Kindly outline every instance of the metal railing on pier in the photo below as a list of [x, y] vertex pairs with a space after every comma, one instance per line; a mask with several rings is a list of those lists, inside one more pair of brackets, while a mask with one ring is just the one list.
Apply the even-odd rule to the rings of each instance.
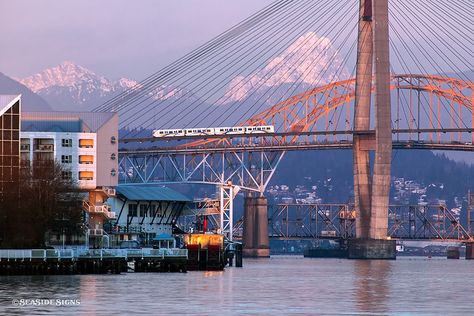
[[79, 248], [77, 249], [4, 249], [0, 250], [0, 260], [34, 260], [41, 259], [45, 260], [50, 259], [55, 259], [59, 260], [64, 259], [70, 259], [75, 260], [83, 258], [122, 258], [126, 259], [133, 258], [154, 258], [158, 259], [173, 258], [182, 258], [187, 259], [188, 255], [188, 249], [169, 248], [153, 249], [149, 248], [137, 249], [91, 249]]

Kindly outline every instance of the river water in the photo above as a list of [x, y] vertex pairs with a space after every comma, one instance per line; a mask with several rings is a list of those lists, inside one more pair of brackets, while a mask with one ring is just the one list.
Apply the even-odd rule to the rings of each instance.
[[336, 259], [318, 259], [295, 256], [274, 256], [268, 259], [245, 259], [243, 268], [227, 268], [225, 272], [151, 273], [130, 273], [119, 275], [42, 276], [0, 277], [0, 315], [11, 314], [90, 315], [133, 314], [176, 315], [403, 315], [474, 315], [474, 261], [401, 257], [395, 261], [359, 261]]

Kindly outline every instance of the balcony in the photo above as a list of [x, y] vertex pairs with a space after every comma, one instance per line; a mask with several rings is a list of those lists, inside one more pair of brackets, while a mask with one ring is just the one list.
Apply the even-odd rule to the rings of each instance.
[[30, 150], [30, 144], [20, 144], [20, 151], [23, 152], [29, 152]]
[[102, 229], [89, 229], [88, 232], [89, 236], [103, 236], [104, 234], [104, 230]]
[[94, 140], [92, 139], [80, 139], [79, 142], [79, 147], [82, 148], [93, 148], [94, 146]]
[[112, 197], [116, 195], [116, 190], [113, 188], [102, 188], [102, 190], [107, 196]]
[[37, 144], [34, 149], [35, 151], [48, 152], [53, 152], [54, 150], [54, 145], [52, 144]]
[[94, 156], [90, 155], [80, 155], [79, 158], [79, 164], [93, 164], [94, 162]]
[[79, 174], [79, 180], [84, 181], [90, 181], [94, 179], [94, 173], [91, 171], [80, 171]]
[[84, 200], [83, 203], [83, 209], [90, 214], [101, 214], [105, 216], [106, 218], [111, 219], [115, 219], [116, 217], [116, 213], [114, 212], [110, 212], [111, 208], [108, 204], [94, 205], [89, 202], [90, 201]]

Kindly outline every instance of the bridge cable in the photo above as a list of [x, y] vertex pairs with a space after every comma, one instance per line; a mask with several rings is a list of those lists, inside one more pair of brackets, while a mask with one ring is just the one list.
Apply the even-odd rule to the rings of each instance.
[[[405, 36], [409, 38], [415, 45], [415, 46], [421, 54], [430, 64], [432, 66], [440, 73], [447, 77], [448, 77], [444, 71], [440, 68], [439, 64], [431, 60], [427, 55], [429, 55], [426, 51], [414, 38], [410, 32], [398, 18], [397, 18], [395, 14], [393, 17], [395, 21], [397, 21], [400, 25], [400, 26], [405, 33]], [[414, 57], [416, 60], [416, 64], [422, 67], [425, 75], [428, 73], [416, 56], [410, 49], [408, 49]], [[467, 127], [465, 123], [460, 115], [462, 113], [458, 113], [458, 117], [467, 129]], [[400, 39], [402, 41], [402, 37], [394, 27], [393, 29], [394, 31]], [[450, 113], [450, 115], [454, 121], [456, 121], [455, 120]], [[408, 23], [411, 25], [410, 21]], [[459, 124], [458, 127], [460, 127]]]
[[247, 24], [253, 23], [264, 15], [285, 3], [288, 0], [277, 0], [266, 7], [258, 11], [254, 14], [240, 22], [233, 27], [225, 31], [204, 44], [160, 70], [151, 75], [133, 87], [121, 93], [110, 100], [99, 106], [94, 110], [99, 110], [110, 109], [110, 104], [111, 104], [136, 90], [141, 91], [153, 81], [156, 80], [157, 76], [161, 75], [170, 69], [182, 65], [190, 59], [200, 55], [209, 48], [216, 45], [220, 42], [234, 36], [233, 33], [237, 32], [240, 28], [247, 27]]
[[[179, 101], [182, 103], [184, 102], [181, 100], [176, 100], [172, 103], [175, 103]], [[166, 112], [165, 114], [169, 112], [170, 111]], [[148, 121], [150, 121], [149, 119]], [[205, 84], [205, 81], [204, 82]], [[172, 109], [172, 108], [171, 107], [171, 109]]]
[[[268, 42], [267, 48], [271, 48], [270, 49], [274, 47], [271, 42]], [[169, 113], [173, 108], [169, 108], [169, 111], [168, 111], [161, 115], [165, 115]], [[251, 47], [246, 50], [249, 52], [253, 52], [252, 47]], [[271, 39], [274, 35], [275, 34], [270, 34], [267, 38]], [[212, 91], [214, 90], [210, 89], [209, 91], [204, 94], [206, 95]], [[209, 99], [209, 98], [213, 96], [213, 94], [212, 93], [209, 97], [204, 100], [205, 101]], [[182, 103], [184, 102], [181, 100], [176, 100], [173, 103], [180, 101]], [[206, 80], [201, 83], [201, 85], [206, 84]], [[227, 78], [231, 78], [231, 77], [232, 74], [227, 77]], [[192, 103], [189, 105], [195, 104], [196, 101]], [[251, 61], [255, 62], [257, 60], [249, 60]], [[249, 61], [245, 64], [249, 65]], [[189, 113], [189, 108], [187, 112], [184, 113]], [[218, 71], [215, 71], [215, 73], [218, 73]], [[212, 87], [214, 88], [218, 87], [216, 86]], [[225, 65], [228, 66], [229, 64]], [[248, 67], [249, 66], [245, 67], [248, 68]], [[235, 72], [236, 71], [232, 72], [235, 73]], [[198, 90], [199, 91], [203, 89]], [[278, 32], [273, 32], [276, 33]], [[191, 108], [194, 109], [196, 108]]]

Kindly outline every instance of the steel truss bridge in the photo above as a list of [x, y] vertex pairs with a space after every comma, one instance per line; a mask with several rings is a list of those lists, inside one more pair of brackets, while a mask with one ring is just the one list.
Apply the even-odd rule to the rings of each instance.
[[[354, 135], [361, 136], [363, 147], [373, 149], [375, 145], [375, 129], [354, 132], [353, 122], [354, 112], [353, 108], [355, 79], [332, 83], [306, 91], [274, 106], [241, 123], [241, 126], [273, 125], [278, 127], [275, 133], [255, 135], [235, 135], [179, 137], [165, 140], [152, 138], [130, 139], [121, 139], [122, 147], [126, 147], [127, 143], [138, 142], [147, 144], [144, 149], [120, 149], [119, 154], [119, 180], [122, 185], [209, 184], [219, 186], [222, 199], [220, 220], [230, 238], [233, 230], [232, 200], [234, 187], [262, 196], [278, 166], [287, 151], [342, 149], [352, 149]], [[446, 77], [405, 74], [391, 76], [391, 97], [396, 100], [392, 115], [393, 149], [415, 149], [474, 151], [474, 93], [474, 83]], [[394, 238], [404, 230], [415, 237], [420, 234], [414, 226], [397, 222]], [[437, 226], [426, 226], [422, 230], [429, 230], [435, 237], [443, 239], [447, 232]], [[352, 234], [352, 224], [350, 230], [336, 230], [342, 237]], [[422, 213], [414, 212], [415, 217]], [[467, 236], [464, 230], [461, 236]]]
[[[350, 204], [278, 204], [271, 208], [269, 215], [269, 237], [285, 240], [298, 239], [331, 238], [344, 239], [355, 237], [355, 225], [356, 217], [354, 205]], [[427, 205], [390, 205], [389, 210], [388, 236], [395, 239], [406, 239], [410, 240], [431, 239], [446, 241], [462, 241], [471, 240], [472, 236], [465, 227], [460, 224], [459, 218], [444, 205], [425, 204]]]
[[[268, 234], [271, 239], [286, 240], [315, 239], [347, 239], [355, 237], [356, 210], [353, 204], [293, 204], [281, 204], [269, 205], [268, 228]], [[407, 240], [471, 241], [473, 236], [469, 231], [469, 228], [464, 227], [457, 216], [443, 204], [425, 204], [421, 205], [390, 205], [388, 221], [388, 236], [394, 239]], [[213, 215], [208, 217], [210, 224], [209, 229], [214, 230], [219, 229], [219, 200], [208, 200], [199, 203], [199, 209], [195, 209], [195, 214]], [[233, 236], [238, 239], [242, 238], [243, 228], [243, 217], [237, 219], [233, 228]], [[195, 217], [185, 216], [179, 220], [184, 227], [191, 227]]]

